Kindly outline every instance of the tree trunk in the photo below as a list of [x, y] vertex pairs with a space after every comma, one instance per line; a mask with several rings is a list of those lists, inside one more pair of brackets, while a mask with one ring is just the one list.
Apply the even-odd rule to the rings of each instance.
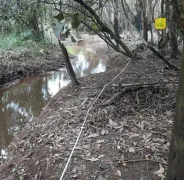
[[[93, 9], [92, 9], [90, 5], [86, 4], [85, 1], [81, 0], [72, 0], [75, 2], [79, 3], [82, 7], [86, 9], [94, 19], [98, 25], [101, 29], [102, 32], [105, 33], [109, 34], [111, 38], [115, 40], [115, 41], [120, 47], [121, 48], [116, 48], [117, 51], [120, 52], [125, 55], [131, 58], [132, 56], [133, 58], [133, 54], [132, 52], [122, 40], [118, 37], [116, 35], [111, 29], [112, 28], [110, 28], [104, 23], [103, 22]], [[123, 51], [120, 50], [123, 49]], [[114, 46], [113, 47], [115, 50]]]
[[[159, 48], [158, 46], [159, 49], [162, 48], [162, 44], [164, 40], [164, 32], [162, 29], [161, 34], [161, 38], [159, 42]], [[164, 2], [166, 1], [162, 0], [161, 3], [161, 17], [164, 17], [164, 11], [165, 13], [164, 8]]]
[[178, 49], [177, 36], [177, 24], [174, 19], [175, 15], [175, 11], [176, 10], [172, 9], [171, 22], [170, 22], [171, 24], [169, 30], [170, 28], [170, 33], [169, 31], [170, 36], [171, 50], [171, 57], [174, 58], [176, 57]]
[[63, 43], [62, 43], [58, 40], [60, 47], [61, 48], [65, 63], [67, 71], [69, 75], [73, 85], [77, 86], [78, 84], [79, 86], [79, 81], [78, 83], [75, 73], [71, 64], [69, 58], [67, 50], [64, 45]]
[[168, 165], [167, 176], [167, 180], [183, 180], [184, 176], [184, 47], [183, 49], [182, 58], [182, 62], [180, 76], [179, 86], [177, 98], [176, 112], [173, 126], [171, 142], [169, 153]]
[[140, 5], [138, 5], [141, 12], [142, 19], [141, 17], [142, 21], [142, 25], [143, 33], [143, 37], [145, 41], [148, 41], [148, 20], [146, 14], [146, 7], [145, 3], [144, 5], [145, 1], [140, 0], [138, 1], [139, 3], [138, 4]]
[[[180, 78], [178, 92], [177, 96], [176, 113], [175, 115], [173, 127], [171, 140], [169, 152], [168, 163], [167, 175], [166, 176], [167, 180], [183, 180], [184, 178], [184, 47], [183, 45], [183, 50], [182, 57], [181, 61], [182, 61], [180, 73]], [[172, 0], [173, 10], [174, 13], [176, 13], [175, 16], [177, 19], [178, 26], [179, 26], [184, 36], [184, 27], [182, 22], [184, 21], [184, 2], [180, 0]]]
[[114, 32], [118, 38], [120, 37], [119, 32], [119, 22], [118, 21], [119, 17], [118, 2], [117, 0], [114, 0], [114, 28], [113, 26]]
[[152, 23], [151, 22], [150, 27], [151, 39], [151, 44], [154, 44], [154, 40], [153, 29]]
[[148, 41], [148, 24], [147, 19], [145, 15], [143, 15], [143, 39], [144, 37], [145, 41]]
[[173, 25], [171, 28], [170, 33], [171, 47], [171, 57], [174, 58], [177, 56], [178, 49], [178, 45], [176, 33], [177, 33], [176, 26], [176, 25], [174, 22]]

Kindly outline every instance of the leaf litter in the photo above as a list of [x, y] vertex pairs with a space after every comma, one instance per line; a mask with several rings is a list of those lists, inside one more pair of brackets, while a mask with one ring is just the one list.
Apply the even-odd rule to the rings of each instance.
[[[100, 106], [105, 102], [112, 97], [113, 94], [118, 92], [121, 87], [115, 88], [109, 86], [102, 95], [97, 103], [91, 110], [88, 120], [67, 171], [65, 179], [106, 179], [113, 180], [118, 179], [135, 180], [146, 179], [149, 177], [154, 180], [164, 179], [171, 131], [172, 121], [175, 105], [173, 102], [176, 96], [176, 85], [167, 85], [160, 83], [160, 85], [146, 88], [142, 90], [132, 91], [118, 97], [109, 106]], [[55, 180], [59, 178], [69, 157], [87, 110], [95, 98], [88, 95], [94, 93], [119, 72], [126, 63], [126, 61], [121, 60], [121, 66], [114, 64], [107, 72], [89, 76], [80, 79], [80, 87], [74, 87], [70, 85], [62, 89], [49, 103], [37, 119], [32, 124], [28, 124], [15, 138], [13, 142], [8, 149], [8, 159], [0, 168], [0, 179], [17, 179], [22, 176], [25, 179], [32, 179], [34, 174], [35, 179], [50, 179]], [[168, 80], [176, 73], [171, 70], [165, 70], [163, 64], [157, 60], [148, 50], [144, 50], [142, 57], [148, 57], [139, 59], [139, 62], [133, 62], [119, 78], [114, 84], [147, 83], [160, 82]], [[126, 57], [119, 55], [119, 60]], [[98, 87], [85, 89], [81, 87]], [[111, 53], [106, 50], [107, 55]], [[109, 61], [109, 66], [113, 61]]]

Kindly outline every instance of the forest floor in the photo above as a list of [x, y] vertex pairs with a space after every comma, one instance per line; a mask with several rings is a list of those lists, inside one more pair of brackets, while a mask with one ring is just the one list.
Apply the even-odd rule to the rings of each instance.
[[[6, 162], [0, 166], [0, 179], [5, 180], [58, 180], [62, 174], [88, 110], [100, 92], [102, 88], [124, 69], [117, 79], [110, 83], [105, 89], [89, 113], [86, 123], [65, 175], [64, 179], [97, 180], [155, 180], [164, 179], [166, 168], [169, 144], [174, 110], [175, 110], [178, 75], [175, 71], [167, 67], [147, 49], [138, 52], [139, 58], [131, 60], [109, 49], [100, 41], [94, 38], [86, 41], [86, 47], [91, 49], [100, 54], [105, 54], [108, 56], [107, 71], [103, 73], [92, 75], [79, 79], [80, 87], [74, 87], [69, 85], [61, 90], [48, 104], [37, 119], [32, 123], [27, 125], [14, 139], [12, 143], [8, 148], [8, 158]], [[152, 85], [123, 87], [124, 84], [136, 84], [136, 83]]]

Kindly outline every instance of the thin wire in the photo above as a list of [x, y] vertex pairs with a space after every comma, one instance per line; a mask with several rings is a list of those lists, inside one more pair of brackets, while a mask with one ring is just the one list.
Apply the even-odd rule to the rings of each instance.
[[93, 106], [97, 101], [103, 92], [105, 88], [119, 76], [120, 76], [120, 74], [124, 72], [124, 71], [128, 66], [130, 63], [132, 59], [133, 58], [131, 58], [122, 70], [109, 82], [104, 86], [96, 98], [93, 102], [89, 109], [88, 110], [85, 117], [79, 133], [75, 143], [69, 157], [64, 169], [60, 178], [60, 180], [63, 180], [63, 178], [68, 167], [74, 152], [78, 143], [83, 130], [87, 120], [88, 116], [89, 113]]

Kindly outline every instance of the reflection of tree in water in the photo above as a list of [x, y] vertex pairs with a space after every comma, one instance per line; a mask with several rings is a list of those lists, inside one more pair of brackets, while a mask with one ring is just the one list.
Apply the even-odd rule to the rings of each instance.
[[76, 63], [75, 71], [77, 75], [77, 77], [86, 76], [94, 73], [98, 73], [104, 71], [105, 71], [105, 66], [106, 68], [105, 61], [102, 61], [96, 54], [89, 51], [84, 51], [79, 53], [78, 58], [79, 59]]
[[[78, 46], [73, 46], [69, 47], [68, 45], [67, 49], [69, 53], [73, 55], [78, 56], [78, 61], [73, 61], [72, 64], [77, 77], [79, 78], [80, 77], [90, 75], [92, 73], [98, 73], [104, 71], [105, 71], [105, 67], [106, 67], [102, 60], [97, 54], [90, 51], [84, 49]], [[98, 65], [101, 64], [101, 66]]]
[[40, 78], [37, 80], [22, 84], [19, 88], [15, 89], [13, 88], [6, 92], [3, 96], [1, 95], [0, 118], [1, 119], [0, 123], [1, 127], [0, 134], [2, 131], [7, 136], [3, 139], [6, 140], [5, 145], [9, 144], [10, 139], [9, 141], [7, 134], [7, 132], [9, 132], [13, 135], [14, 134], [22, 128], [27, 122], [32, 120], [34, 117], [38, 116], [42, 109], [46, 104], [49, 99], [50, 95], [47, 90], [47, 81], [42, 78]]
[[3, 111], [2, 100], [2, 93], [0, 93], [0, 157], [2, 154], [1, 155], [2, 151], [1, 150], [6, 148], [10, 142], [12, 138], [12, 135], [9, 134], [6, 120], [7, 120]]
[[[24, 127], [27, 122], [32, 120], [35, 117], [39, 115], [42, 109], [53, 95], [53, 89], [55, 93], [64, 85], [70, 81], [67, 71], [66, 69], [44, 77], [39, 77], [27, 78], [21, 83], [3, 93], [0, 94], [0, 149], [3, 146], [7, 146], [12, 138], [12, 134], [13, 135], [23, 127]], [[94, 71], [95, 73], [99, 72], [94, 69], [98, 67], [99, 63], [104, 64], [101, 60], [99, 62], [99, 57], [90, 52], [85, 51], [83, 59], [78, 65], [79, 66], [73, 65], [75, 66], [75, 70], [77, 77], [85, 76], [90, 74]]]

